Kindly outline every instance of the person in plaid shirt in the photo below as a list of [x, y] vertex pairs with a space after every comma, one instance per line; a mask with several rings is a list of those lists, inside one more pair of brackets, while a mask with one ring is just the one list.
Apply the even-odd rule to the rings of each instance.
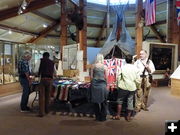
[[31, 81], [30, 76], [29, 64], [28, 63], [31, 58], [31, 53], [27, 51], [21, 56], [23, 57], [19, 60], [18, 65], [19, 80], [21, 85], [23, 89], [21, 100], [20, 107], [21, 108], [21, 112], [25, 112], [30, 111], [30, 108], [27, 106], [29, 98], [30, 90]]

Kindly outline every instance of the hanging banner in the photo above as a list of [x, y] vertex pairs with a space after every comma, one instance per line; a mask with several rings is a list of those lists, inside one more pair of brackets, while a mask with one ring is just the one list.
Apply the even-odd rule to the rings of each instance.
[[177, 25], [180, 25], [180, 0], [176, 0], [176, 6], [177, 18]]

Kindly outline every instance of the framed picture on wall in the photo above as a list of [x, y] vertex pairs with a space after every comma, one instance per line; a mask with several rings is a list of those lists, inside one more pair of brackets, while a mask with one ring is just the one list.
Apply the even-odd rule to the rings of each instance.
[[170, 70], [174, 68], [174, 57], [173, 57], [174, 55], [174, 51], [175, 47], [173, 46], [160, 46], [155, 44], [151, 44], [151, 58], [154, 63], [156, 70], [167, 70], [168, 67]]
[[144, 42], [143, 43], [143, 49], [147, 51], [148, 55], [150, 55], [150, 58], [153, 62], [155, 66], [156, 71], [154, 72], [158, 74], [160, 74], [158, 73], [162, 74], [168, 69], [170, 69], [171, 73], [177, 68], [178, 59], [177, 48], [178, 47], [177, 44], [165, 43], [164, 43], [146, 42], [148, 41]]

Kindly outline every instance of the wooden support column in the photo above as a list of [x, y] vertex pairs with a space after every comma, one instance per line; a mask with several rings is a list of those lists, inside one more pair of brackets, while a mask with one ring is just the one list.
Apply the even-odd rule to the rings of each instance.
[[63, 46], [67, 45], [67, 21], [66, 6], [66, 0], [61, 0], [61, 19], [60, 24], [61, 28], [60, 37], [60, 45], [61, 59], [62, 61], [63, 50]]
[[139, 52], [140, 52], [142, 48], [143, 34], [143, 25], [141, 28], [139, 24], [140, 24], [143, 10], [143, 0], [136, 0], [136, 28], [135, 26], [136, 36], [135, 38], [136, 42], [136, 52], [135, 52], [138, 56], [139, 58]]
[[83, 29], [79, 31], [79, 38], [80, 46], [80, 50], [83, 50], [83, 64], [84, 68], [83, 66], [84, 71], [86, 71], [87, 59], [87, 0], [79, 0], [80, 12], [83, 16], [83, 20], [84, 26], [83, 24]]
[[173, 43], [178, 44], [178, 59], [180, 62], [180, 52], [179, 54], [180, 50], [180, 26], [177, 25], [177, 20], [176, 5], [176, 0], [168, 0], [167, 5], [168, 3], [168, 14], [167, 27], [168, 25], [167, 34], [167, 42], [169, 43]]

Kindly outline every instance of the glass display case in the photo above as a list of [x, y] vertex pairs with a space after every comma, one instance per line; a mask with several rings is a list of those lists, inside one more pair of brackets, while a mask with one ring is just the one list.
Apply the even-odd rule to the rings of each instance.
[[40, 62], [41, 57], [42, 59], [42, 54], [46, 51], [50, 53], [50, 59], [54, 60], [53, 59], [54, 52], [58, 50], [60, 48], [57, 46], [44, 45], [26, 44], [21, 44], [9, 42], [4, 41], [0, 41], [0, 85], [11, 83], [19, 81], [18, 74], [18, 62], [25, 51], [28, 51], [32, 53], [32, 57], [29, 63], [31, 73], [33, 74], [37, 74]]

